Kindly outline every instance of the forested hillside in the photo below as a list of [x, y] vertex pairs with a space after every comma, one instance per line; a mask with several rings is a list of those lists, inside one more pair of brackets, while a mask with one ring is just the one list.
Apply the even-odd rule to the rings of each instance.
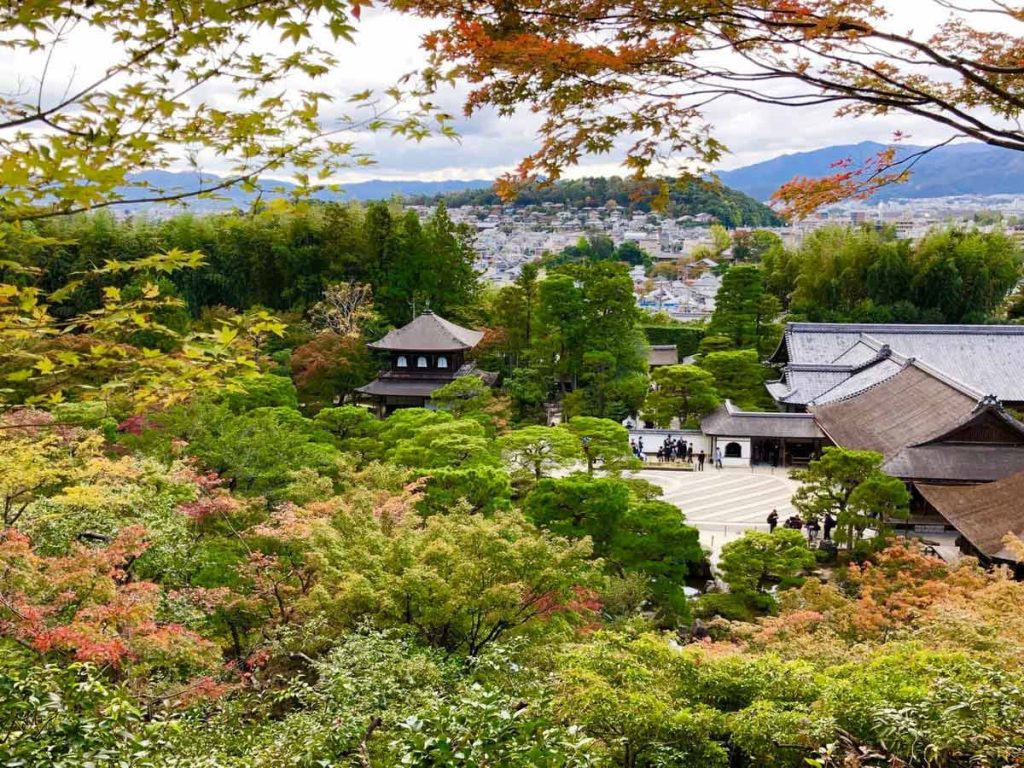
[[[109, 260], [132, 261], [152, 253], [176, 250], [202, 253], [202, 263], [192, 269], [161, 276], [166, 288], [182, 299], [192, 316], [218, 306], [244, 310], [257, 306], [279, 311], [305, 311], [320, 299], [325, 287], [332, 282], [357, 281], [373, 286], [377, 310], [393, 325], [411, 320], [416, 305], [422, 309], [428, 301], [438, 311], [459, 320], [472, 307], [477, 289], [470, 233], [450, 220], [442, 206], [423, 221], [413, 212], [386, 203], [358, 204], [287, 203], [279, 200], [254, 213], [180, 214], [172, 217], [119, 219], [107, 214], [61, 218], [29, 224], [6, 241], [4, 258], [40, 272], [39, 287], [50, 292]], [[92, 308], [98, 303], [100, 278], [95, 274], [76, 284], [77, 289], [63, 301], [62, 312]], [[104, 275], [103, 279], [125, 285], [129, 278]]]
[[[1019, 763], [1024, 586], [969, 560], [951, 567], [898, 540], [874, 508], [907, 514], [907, 490], [879, 470], [881, 454], [837, 450], [806, 469], [805, 514], [836, 516], [836, 548], [813, 551], [799, 531], [750, 532], [721, 548], [718, 590], [687, 596], [710, 577], [708, 557], [683, 511], [633, 471], [639, 466], [622, 419], [640, 414], [658, 424], [694, 424], [727, 397], [748, 408], [766, 407], [760, 352], [779, 338], [775, 275], [822, 271], [808, 250], [780, 266], [775, 240], [746, 244], [764, 262], [731, 267], [709, 327], [643, 326], [626, 263], [591, 255], [541, 273], [529, 264], [514, 284], [496, 291], [477, 286], [467, 242], [440, 208], [424, 222], [381, 204], [365, 208], [279, 205], [258, 215], [120, 222], [104, 215], [4, 228], [0, 443], [0, 757], [6, 765], [275, 768], [335, 766], [729, 768], [919, 764], [923, 748], [943, 767]], [[426, 301], [487, 333], [473, 353], [478, 365], [504, 375], [497, 389], [468, 376], [435, 391], [429, 404], [378, 419], [349, 396], [382, 365], [365, 346]], [[645, 334], [699, 341], [696, 364], [665, 366], [648, 378]], [[999, 241], [949, 235], [929, 250], [968, 274], [996, 261], [954, 259], [958, 252], [1000, 254]], [[841, 482], [858, 500], [847, 508], [828, 491]], [[547, 406], [560, 408], [564, 424], [548, 425]], [[824, 299], [799, 280], [804, 303]], [[837, 253], [874, 253], [871, 243]]]
[[[727, 187], [703, 181], [682, 180], [670, 184], [667, 201], [661, 201], [663, 212], [670, 217], [695, 216], [702, 213], [710, 214], [727, 227], [780, 225], [782, 221], [770, 208], [743, 194]], [[650, 211], [658, 194], [657, 184], [638, 182], [618, 177], [590, 177], [581, 179], [562, 181], [546, 186], [532, 185], [519, 191], [511, 204], [519, 206], [553, 203], [573, 207], [600, 207], [612, 200], [618, 205], [631, 210]], [[450, 207], [468, 205], [497, 205], [503, 202], [493, 190], [467, 190], [440, 196]], [[414, 204], [433, 204], [439, 197], [412, 196], [406, 200]]]
[[[795, 250], [773, 245], [760, 256], [766, 289], [777, 298], [794, 319], [827, 321], [930, 323], [981, 323], [1001, 320], [1005, 300], [1021, 278], [1022, 252], [1013, 238], [999, 231], [988, 233], [950, 229], [935, 229], [917, 242], [897, 239], [894, 232], [867, 228], [853, 229], [835, 226], [814, 231]], [[1010, 315], [1019, 318], [1019, 309], [1010, 309]]]

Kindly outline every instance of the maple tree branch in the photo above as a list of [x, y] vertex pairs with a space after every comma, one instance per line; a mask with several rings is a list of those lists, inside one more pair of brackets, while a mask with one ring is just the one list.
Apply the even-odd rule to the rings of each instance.
[[360, 768], [373, 768], [368, 747], [368, 743], [373, 734], [382, 724], [382, 718], [378, 716], [373, 716], [370, 721], [360, 741], [359, 748]]
[[[0, 122], [0, 131], [29, 124], [51, 116], [78, 102], [119, 75], [130, 70], [164, 48], [171, 42], [186, 33], [195, 32], [203, 27], [207, 20], [205, 16], [200, 16], [199, 20], [191, 24], [181, 27], [174, 25], [167, 28], [167, 33], [161, 38], [137, 52], [127, 60], [110, 68], [101, 76], [89, 84], [69, 96], [65, 95], [58, 103], [44, 110], [40, 109], [21, 118]], [[235, 9], [235, 13], [245, 13], [272, 0], [250, 0], [252, 1]], [[80, 15], [77, 20], [86, 20]], [[40, 91], [44, 85], [40, 82]]]

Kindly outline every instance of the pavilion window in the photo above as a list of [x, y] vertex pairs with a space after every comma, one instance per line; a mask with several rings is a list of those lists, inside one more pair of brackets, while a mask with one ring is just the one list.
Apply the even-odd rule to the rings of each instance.
[[725, 445], [724, 456], [727, 458], [742, 458], [742, 449], [740, 444], [736, 442], [730, 442]]
[[428, 358], [425, 356], [419, 356], [417, 359], [417, 368], [429, 368], [429, 363]]
[[397, 357], [396, 364], [396, 368], [408, 368], [408, 361], [407, 356], [401, 355]]
[[448, 358], [442, 355], [437, 357], [436, 363], [436, 367], [440, 369], [448, 369]]

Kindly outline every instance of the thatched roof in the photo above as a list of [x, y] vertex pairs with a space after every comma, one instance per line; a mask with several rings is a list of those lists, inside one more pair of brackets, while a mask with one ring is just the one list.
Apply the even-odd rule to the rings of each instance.
[[971, 486], [952, 486], [916, 484], [923, 497], [980, 552], [991, 559], [1014, 561], [1014, 555], [1002, 541], [1009, 532], [1024, 538], [1024, 472], [1019, 472], [995, 482]]
[[1009, 415], [997, 401], [985, 397], [963, 421], [922, 443], [905, 447], [885, 462], [883, 468], [888, 474], [910, 480], [962, 482], [987, 482], [1000, 479], [1024, 469], [1024, 424]]
[[846, 448], [877, 451], [887, 458], [893, 457], [905, 447], [925, 442], [961, 424], [971, 416], [979, 399], [976, 393], [939, 376], [916, 363], [911, 363], [894, 376], [849, 399], [810, 407], [817, 422], [826, 435], [838, 445]]
[[989, 444], [934, 443], [917, 446], [908, 446], [883, 463], [882, 468], [887, 474], [907, 480], [972, 483], [993, 481], [1024, 470], [1024, 448]]

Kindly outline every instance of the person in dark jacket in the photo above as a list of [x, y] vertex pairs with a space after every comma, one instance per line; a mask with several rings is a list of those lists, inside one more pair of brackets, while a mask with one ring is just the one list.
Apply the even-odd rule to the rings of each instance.
[[773, 533], [778, 524], [779, 516], [777, 510], [773, 509], [767, 518], [767, 522], [769, 526], [769, 533]]
[[832, 532], [836, 526], [836, 519], [829, 513], [827, 513], [824, 518], [823, 524], [824, 530], [823, 538], [830, 541]]
[[816, 519], [813, 518], [806, 523], [807, 536], [810, 543], [814, 543], [816, 541], [820, 528], [819, 524]]
[[697, 454], [698, 464], [698, 471], [703, 471], [706, 458], [706, 454], [704, 450], [702, 450]]

